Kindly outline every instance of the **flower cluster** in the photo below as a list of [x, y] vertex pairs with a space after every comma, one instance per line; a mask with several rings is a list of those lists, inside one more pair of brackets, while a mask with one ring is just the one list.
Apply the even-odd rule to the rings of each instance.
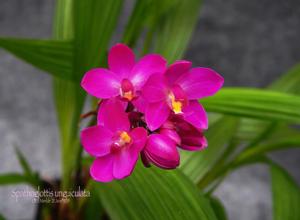
[[101, 99], [98, 110], [97, 119], [97, 125], [84, 129], [81, 133], [81, 141], [84, 148], [89, 154], [96, 158], [90, 169], [91, 176], [97, 181], [106, 182], [127, 177], [131, 174], [140, 155], [145, 166], [152, 164], [164, 169], [174, 169], [180, 164], [180, 158], [178, 148], [191, 151], [202, 150], [208, 145], [202, 131], [208, 128], [208, 120], [205, 110], [197, 100], [214, 94], [223, 86], [223, 78], [210, 68], [191, 68], [191, 61], [177, 61], [167, 67], [167, 62], [162, 56], [155, 54], [148, 54], [135, 63], [135, 57], [131, 49], [121, 43], [112, 47], [108, 55], [108, 69], [98, 68], [88, 71], [82, 79], [81, 86], [91, 95]]

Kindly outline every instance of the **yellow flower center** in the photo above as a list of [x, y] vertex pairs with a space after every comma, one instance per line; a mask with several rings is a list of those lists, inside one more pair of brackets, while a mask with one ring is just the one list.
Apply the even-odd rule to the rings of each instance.
[[125, 98], [130, 101], [132, 100], [134, 96], [133, 97], [133, 92], [131, 91], [127, 91], [129, 92], [123, 92], [122, 97]]
[[128, 134], [127, 132], [123, 131], [122, 133], [121, 131], [120, 137], [120, 141], [121, 145], [127, 144], [131, 142], [131, 138]]
[[174, 113], [177, 114], [182, 113], [182, 106], [183, 108], [182, 103], [181, 101], [176, 101], [175, 96], [171, 93], [169, 96], [169, 97], [171, 101], [171, 106]]

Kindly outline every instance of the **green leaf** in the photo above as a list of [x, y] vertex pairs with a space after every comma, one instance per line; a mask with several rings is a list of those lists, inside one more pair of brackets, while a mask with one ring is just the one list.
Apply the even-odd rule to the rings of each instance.
[[277, 165], [273, 164], [270, 168], [271, 170], [272, 186], [273, 208], [273, 216], [274, 220], [300, 220], [300, 207], [299, 209], [300, 201], [300, 191], [299, 187], [289, 174], [283, 169]]
[[286, 138], [277, 139], [273, 141], [271, 141], [245, 149], [236, 159], [237, 162], [241, 161], [245, 161], [256, 157], [272, 151], [290, 148], [296, 147], [300, 147], [300, 138], [299, 133], [297, 136]]
[[202, 0], [186, 0], [184, 1], [177, 1], [164, 17], [159, 20], [159, 24], [157, 31], [156, 41], [155, 52], [159, 53], [166, 57], [170, 63], [177, 59], [181, 58], [186, 49], [194, 29], [197, 21]]
[[84, 218], [85, 220], [89, 220], [102, 219], [101, 217], [105, 214], [103, 207], [101, 206], [101, 202], [96, 190], [93, 188], [92, 188], [90, 193], [90, 197], [88, 197], [83, 209], [84, 213]]
[[4, 216], [0, 213], [0, 220], [5, 220]]
[[278, 92], [268, 91], [261, 89], [233, 88], [225, 88], [215, 95], [215, 96], [200, 100], [204, 107], [209, 111], [244, 117], [256, 118], [265, 120], [282, 121], [296, 123], [300, 123], [300, 98], [299, 96], [282, 93]]
[[72, 41], [39, 40], [27, 39], [1, 38], [0, 39], [0, 46], [13, 54], [36, 67], [41, 69], [55, 76], [66, 79], [71, 80], [72, 78], [73, 49]]
[[[72, 171], [75, 166], [74, 160], [76, 157], [76, 147], [80, 148], [77, 143], [77, 147], [74, 142], [74, 138], [78, 130], [78, 121], [84, 101], [85, 97], [83, 91], [80, 90], [78, 83], [75, 83], [55, 77], [53, 83], [54, 96], [57, 114], [60, 133], [61, 145], [62, 151], [61, 155], [62, 173], [62, 189], [68, 189], [71, 184], [70, 180], [72, 175]], [[58, 40], [67, 40], [74, 39], [74, 23], [73, 16], [74, 10], [73, 0], [67, 0], [63, 1], [57, 1], [56, 8], [54, 28], [54, 38]], [[75, 75], [73, 71], [71, 75]]]
[[164, 220], [168, 219], [173, 220], [178, 219], [203, 220], [207, 219], [211, 220], [216, 219], [212, 209], [209, 204], [208, 200], [198, 192], [198, 190], [179, 170], [167, 171], [153, 167], [146, 169], [139, 163], [131, 176], [121, 181], [115, 181], [106, 184], [94, 183], [97, 187], [101, 200], [111, 219], [116, 220], [145, 220], [149, 219]]
[[[273, 127], [273, 130], [271, 133], [275, 133], [273, 131], [277, 131], [280, 130], [280, 133], [285, 132], [286, 132], [286, 127], [282, 128], [282, 124], [277, 126], [268, 122], [260, 120], [256, 120], [247, 118], [243, 118], [241, 122], [241, 125], [237, 133], [237, 138], [244, 140], [250, 140], [259, 136], [265, 132], [269, 127]], [[300, 90], [299, 86], [300, 82], [300, 64], [298, 64], [291, 68], [288, 72], [284, 74], [277, 80], [270, 85], [267, 89], [274, 91], [283, 92], [299, 95], [300, 94]], [[263, 136], [262, 139], [264, 138]]]
[[109, 1], [105, 0], [75, 0], [75, 4], [74, 11], [75, 15], [74, 18], [74, 26], [75, 30], [74, 34], [75, 40], [75, 67], [76, 71], [75, 73], [79, 80], [83, 77], [84, 72], [94, 67], [99, 67], [101, 63], [102, 65], [106, 65], [106, 56], [108, 49], [109, 43], [113, 32], [116, 26], [118, 18], [120, 14], [123, 4], [123, 0], [113, 0]]
[[[103, 66], [109, 42], [122, 6], [122, 0], [114, 0], [110, 1], [100, 0], [73, 0], [58, 1], [56, 12], [54, 34], [56, 39], [63, 40], [74, 39], [74, 67], [72, 75], [79, 81], [87, 69], [101, 65], [100, 62]], [[80, 116], [85, 100], [85, 94], [78, 83], [69, 82], [61, 79], [55, 78], [54, 83], [54, 91], [60, 131], [62, 147], [62, 152], [63, 178], [62, 182], [64, 190], [71, 185], [71, 177], [75, 167], [76, 167], [78, 151], [80, 150], [80, 145], [78, 139], [78, 132]]]
[[26, 159], [22, 153], [18, 148], [19, 147], [15, 147], [16, 154], [20, 164], [25, 174], [25, 175], [30, 176], [32, 175], [32, 171], [30, 166]]
[[32, 184], [32, 179], [27, 176], [21, 174], [15, 173], [7, 173], [9, 174], [4, 174], [0, 175], [0, 185], [5, 185], [20, 184], [27, 183]]
[[225, 117], [216, 122], [210, 127], [205, 135], [208, 140], [208, 147], [202, 151], [197, 152], [193, 152], [181, 151], [181, 164], [180, 168], [195, 184], [213, 167], [220, 157], [224, 152], [229, 141], [236, 130], [237, 126], [237, 120], [232, 117]]
[[209, 197], [210, 203], [216, 215], [218, 220], [227, 220], [227, 215], [224, 207], [221, 201], [217, 198], [213, 196], [211, 196]]
[[286, 73], [284, 74], [277, 80], [269, 86], [270, 91], [271, 90], [284, 92], [294, 94], [300, 94], [300, 86], [299, 88], [300, 80], [300, 64], [298, 64], [293, 67]]
[[144, 28], [145, 20], [149, 12], [147, 9], [152, 1], [153, 0], [136, 0], [136, 1], [135, 5], [128, 22], [125, 29], [123, 36], [122, 42], [123, 42], [129, 46], [132, 47], [135, 45], [142, 32]]

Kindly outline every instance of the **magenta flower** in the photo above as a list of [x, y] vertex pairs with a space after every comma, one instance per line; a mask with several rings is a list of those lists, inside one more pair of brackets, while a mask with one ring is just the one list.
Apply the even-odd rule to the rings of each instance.
[[179, 165], [180, 161], [180, 156], [176, 146], [176, 143], [171, 139], [167, 136], [162, 134], [151, 134], [148, 139], [147, 143], [143, 151], [144, 157], [144, 163], [152, 163], [157, 166], [164, 169], [173, 169], [177, 167]]
[[180, 162], [179, 148], [191, 151], [201, 150], [207, 147], [207, 141], [203, 134], [203, 130], [207, 129], [208, 125], [207, 115], [202, 105], [198, 103], [199, 99], [215, 94], [223, 85], [223, 78], [216, 72], [208, 68], [191, 68], [191, 63], [187, 61], [178, 61], [166, 68], [166, 60], [160, 56], [153, 54], [144, 56], [136, 63], [133, 51], [124, 44], [116, 44], [110, 51], [108, 57], [108, 69], [98, 68], [88, 71], [82, 79], [81, 86], [90, 94], [101, 99], [97, 116], [97, 125], [84, 129], [81, 133], [81, 141], [85, 151], [96, 158], [90, 169], [91, 177], [97, 181], [108, 182], [114, 179], [123, 179], [131, 174], [140, 155], [145, 166], [152, 164], [164, 169], [174, 169], [179, 166]]
[[172, 114], [170, 118], [158, 129], [156, 133], [150, 135], [143, 151], [142, 152], [143, 163], [147, 166], [151, 163], [161, 168], [166, 169], [173, 169], [179, 166], [180, 160], [179, 151], [178, 153], [177, 147], [186, 150], [191, 151], [195, 151], [202, 150], [207, 147], [207, 141], [203, 134], [202, 130], [195, 127], [187, 122], [180, 116]]
[[182, 116], [184, 120], [185, 120], [194, 126], [200, 129], [207, 129], [208, 123], [205, 111], [201, 104], [198, 103], [197, 99], [203, 98], [214, 94], [223, 86], [223, 78], [217, 73], [211, 69], [198, 67], [199, 68], [191, 68], [191, 63], [188, 61], [177, 61], [168, 68], [165, 73], [158, 73], [151, 75], [142, 90], [143, 98], [148, 102], [145, 112], [145, 119], [149, 128], [153, 131], [159, 128], [168, 118], [171, 112]]
[[139, 155], [145, 144], [147, 139], [147, 132], [144, 128], [138, 127], [130, 130], [130, 124], [127, 113], [125, 113], [123, 104], [118, 99], [110, 99], [100, 105], [101, 117], [98, 117], [98, 125], [84, 129], [81, 133], [81, 141], [84, 148], [88, 153], [96, 158], [90, 169], [90, 173], [94, 180], [104, 182], [108, 182], [114, 179], [121, 179], [129, 176], [132, 172], [138, 159]]
[[203, 134], [203, 131], [200, 129], [195, 127], [189, 123], [184, 120], [181, 116], [176, 115], [172, 115], [163, 125], [159, 130], [159, 133], [167, 136], [173, 140], [177, 145], [179, 147], [185, 150], [194, 151], [202, 150], [207, 147], [207, 141]]
[[91, 70], [86, 73], [82, 80], [81, 85], [89, 94], [98, 98], [103, 99], [118, 97], [125, 101], [135, 101], [139, 94], [141, 89], [151, 74], [164, 72], [166, 68], [166, 62], [164, 58], [159, 55], [153, 54], [146, 55], [136, 63], [134, 54], [130, 48], [123, 44], [117, 44], [111, 48], [108, 57], [108, 63], [109, 69], [101, 68], [96, 68]]

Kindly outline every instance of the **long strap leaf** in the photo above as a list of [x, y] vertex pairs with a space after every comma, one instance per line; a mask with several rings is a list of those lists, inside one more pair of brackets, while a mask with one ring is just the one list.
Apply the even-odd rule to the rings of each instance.
[[256, 118], [265, 120], [282, 121], [296, 123], [300, 123], [300, 97], [295, 95], [258, 89], [234, 88], [223, 88], [217, 95], [201, 100], [206, 109], [209, 111], [245, 117]]
[[48, 40], [26, 39], [0, 38], [0, 46], [13, 54], [34, 66], [43, 70], [55, 76], [65, 79], [69, 80], [73, 80], [72, 74], [73, 52], [73, 46], [72, 41], [62, 41]]
[[282, 168], [278, 165], [272, 164], [270, 168], [271, 172], [272, 186], [273, 208], [273, 219], [276, 220], [296, 220], [300, 219], [300, 188], [290, 175]]
[[168, 219], [173, 220], [178, 219], [205, 220], [207, 219], [212, 220], [216, 218], [208, 201], [199, 193], [197, 188], [182, 174], [178, 170], [172, 171], [166, 171], [153, 167], [146, 169], [140, 163], [135, 169], [133, 174], [125, 180], [120, 181], [116, 181], [106, 184], [95, 183], [99, 192], [99, 195], [105, 208], [108, 212], [110, 217], [114, 220], [154, 220], [166, 220]]
[[182, 57], [187, 47], [197, 21], [202, 0], [186, 0], [184, 1], [177, 1], [177, 3], [172, 5], [173, 6], [164, 17], [159, 20], [160, 22], [159, 27], [158, 25], [159, 31], [157, 32], [156, 41], [155, 52], [162, 54], [163, 56], [167, 57], [168, 61], [171, 62]]
[[236, 129], [237, 125], [237, 120], [232, 117], [224, 117], [217, 122], [211, 127], [209, 129], [207, 133], [205, 134], [208, 140], [208, 147], [202, 151], [197, 152], [193, 152], [181, 151], [181, 164], [180, 169], [195, 183], [197, 183], [215, 164], [217, 160], [218, 160], [225, 150], [228, 142], [232, 136]]
[[0, 185], [4, 185], [21, 184], [27, 183], [29, 184], [33, 184], [33, 183], [30, 177], [21, 174], [15, 173], [8, 173], [6, 174], [1, 174], [0, 177]]

